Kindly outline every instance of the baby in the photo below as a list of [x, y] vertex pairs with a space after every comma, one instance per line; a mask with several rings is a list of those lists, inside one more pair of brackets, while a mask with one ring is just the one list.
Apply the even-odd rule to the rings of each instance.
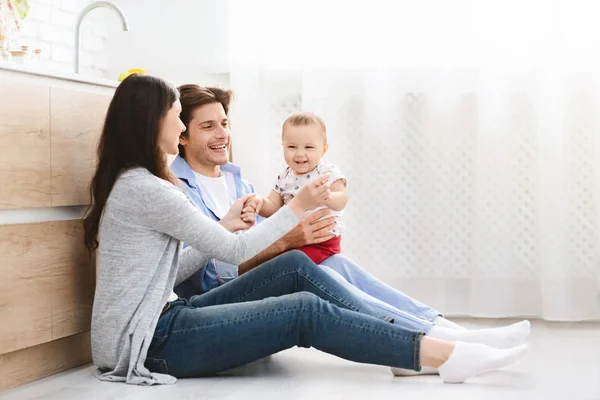
[[302, 112], [292, 115], [284, 122], [282, 132], [282, 140], [285, 162], [289, 166], [279, 173], [274, 188], [266, 199], [256, 195], [251, 201], [258, 214], [263, 217], [269, 217], [285, 204], [289, 203], [303, 186], [321, 176], [329, 174], [330, 196], [325, 206], [330, 208], [335, 217], [336, 227], [330, 232], [336, 236], [322, 243], [305, 246], [299, 249], [303, 252], [317, 264], [334, 254], [341, 253], [341, 216], [349, 198], [346, 192], [346, 179], [335, 165], [325, 162], [322, 158], [328, 150], [326, 127], [322, 119], [311, 113]]

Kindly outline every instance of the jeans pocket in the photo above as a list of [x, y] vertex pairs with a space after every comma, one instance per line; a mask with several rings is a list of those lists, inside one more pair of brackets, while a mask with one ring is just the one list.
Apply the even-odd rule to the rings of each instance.
[[147, 357], [145, 363], [146, 368], [152, 372], [160, 373], [165, 374], [169, 374], [166, 360], [162, 359], [154, 358]]
[[173, 308], [169, 309], [160, 316], [156, 327], [154, 332], [152, 340], [148, 350], [148, 356], [157, 355], [157, 352], [159, 352], [163, 345], [167, 340], [170, 332], [173, 320], [175, 317], [183, 307], [180, 305], [178, 305]]
[[153, 340], [159, 339], [165, 339], [168, 335], [170, 331], [173, 320], [180, 310], [181, 310], [182, 306], [181, 304], [176, 304], [166, 311], [160, 316], [155, 329], [153, 336]]

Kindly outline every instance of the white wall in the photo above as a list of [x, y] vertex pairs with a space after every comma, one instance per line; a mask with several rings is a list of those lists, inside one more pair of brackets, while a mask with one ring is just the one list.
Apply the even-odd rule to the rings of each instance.
[[[123, 10], [129, 22], [130, 31], [123, 32], [120, 19], [114, 11], [107, 9], [95, 9], [87, 16], [82, 25], [82, 36], [81, 73], [85, 75], [98, 76], [116, 80], [121, 73], [133, 68], [142, 68], [149, 74], [161, 76], [176, 84], [195, 82], [205, 85], [228, 86], [228, 0], [115, 0], [112, 2]], [[93, 0], [30, 0], [30, 14], [23, 24], [21, 34], [15, 45], [29, 44], [31, 50], [41, 47], [48, 69], [72, 73], [75, 53], [75, 27], [78, 15]]]
[[[30, 10], [28, 17], [23, 21], [20, 34], [11, 44], [11, 49], [24, 45], [28, 45], [31, 53], [36, 48], [41, 49], [45, 67], [50, 70], [65, 72], [74, 72], [73, 64], [75, 56], [75, 35], [77, 18], [82, 11], [92, 0], [29, 0]], [[86, 75], [101, 77], [105, 75], [107, 64], [106, 56], [104, 51], [106, 38], [108, 34], [104, 20], [103, 10], [94, 10], [88, 16], [82, 25], [82, 39], [81, 72]]]
[[108, 63], [108, 77], [115, 77], [131, 68], [143, 68], [147, 73], [160, 76], [176, 84], [195, 82], [206, 85], [218, 84], [226, 87], [228, 83], [227, 67], [228, 61], [228, 29], [227, 25], [228, 1], [224, 0], [141, 0], [114, 0], [115, 4], [122, 8], [130, 22], [130, 32], [120, 32], [117, 18], [106, 18], [110, 33], [106, 43]]

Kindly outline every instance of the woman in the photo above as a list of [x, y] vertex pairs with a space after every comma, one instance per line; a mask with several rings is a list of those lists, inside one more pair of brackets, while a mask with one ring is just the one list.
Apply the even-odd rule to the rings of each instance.
[[[482, 372], [502, 367], [518, 360], [526, 350], [526, 345], [500, 351], [484, 345], [434, 339], [418, 331], [403, 329], [361, 302], [298, 251], [284, 254], [228, 284], [188, 300], [177, 300], [173, 288], [213, 257], [232, 263], [239, 263], [261, 251], [293, 228], [304, 212], [324, 204], [330, 194], [324, 179], [306, 186], [290, 204], [259, 225], [238, 235], [230, 233], [250, 226], [242, 212], [247, 196], [235, 202], [228, 214], [218, 223], [208, 219], [189, 202], [168, 169], [167, 155], [177, 154], [179, 135], [185, 129], [179, 117], [181, 109], [176, 90], [160, 78], [132, 74], [119, 85], [110, 104], [98, 150], [99, 162], [91, 187], [93, 205], [84, 221], [86, 246], [96, 252], [97, 282], [92, 319], [92, 354], [101, 379], [138, 384], [173, 384], [177, 377], [205, 376], [229, 369], [294, 346], [313, 347], [353, 361], [417, 370], [422, 366], [436, 367], [445, 382], [461, 382]], [[182, 251], [181, 242], [191, 245]]]

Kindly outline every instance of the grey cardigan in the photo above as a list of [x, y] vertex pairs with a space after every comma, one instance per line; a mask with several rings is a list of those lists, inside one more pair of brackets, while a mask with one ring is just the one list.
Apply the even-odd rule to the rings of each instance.
[[[97, 282], [92, 314], [91, 335], [93, 362], [100, 368], [96, 374], [101, 380], [122, 381], [133, 384], [169, 384], [177, 382], [173, 376], [150, 372], [144, 365], [146, 357], [160, 313], [174, 287], [192, 275], [212, 257], [233, 264], [239, 264], [251, 258], [277, 240], [298, 224], [298, 219], [288, 207], [284, 207], [266, 221], [238, 235], [231, 233], [196, 209], [181, 190], [172, 184], [153, 175], [147, 169], [135, 168], [123, 173], [117, 180], [107, 200], [100, 224], [98, 237], [99, 245], [96, 254]], [[182, 241], [190, 245], [182, 250]]]

